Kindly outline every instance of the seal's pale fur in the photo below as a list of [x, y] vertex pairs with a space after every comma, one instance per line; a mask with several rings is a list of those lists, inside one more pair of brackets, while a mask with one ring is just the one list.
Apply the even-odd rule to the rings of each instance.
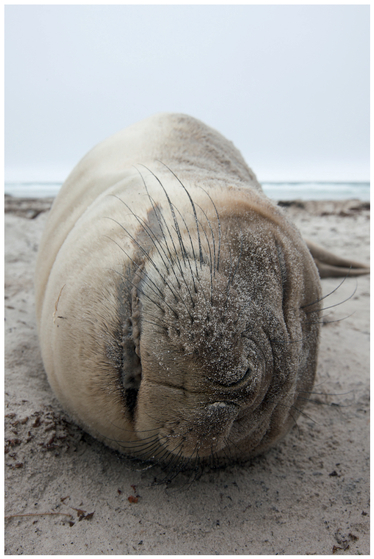
[[215, 457], [242, 459], [262, 451], [285, 434], [294, 423], [312, 387], [316, 368], [321, 290], [317, 269], [308, 249], [295, 228], [264, 195], [258, 182], [232, 143], [197, 120], [184, 115], [160, 114], [130, 127], [98, 145], [84, 157], [65, 182], [54, 203], [40, 246], [36, 278], [36, 311], [42, 355], [49, 382], [66, 411], [91, 434], [127, 454], [166, 462], [174, 459], [178, 462]]

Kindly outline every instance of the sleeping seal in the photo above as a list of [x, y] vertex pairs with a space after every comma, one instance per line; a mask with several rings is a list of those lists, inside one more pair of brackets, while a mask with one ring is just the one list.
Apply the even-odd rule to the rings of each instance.
[[[265, 450], [285, 435], [296, 420], [313, 385], [317, 361], [321, 300], [320, 278], [312, 256], [297, 230], [262, 192], [260, 184], [232, 143], [196, 119], [180, 114], [159, 114], [119, 132], [90, 151], [70, 174], [54, 202], [39, 248], [36, 277], [36, 312], [42, 356], [50, 384], [61, 403], [74, 420], [95, 437], [130, 456], [179, 465], [215, 460], [242, 460]], [[321, 264], [345, 275], [351, 264], [310, 245]], [[358, 263], [356, 273], [369, 271]]]

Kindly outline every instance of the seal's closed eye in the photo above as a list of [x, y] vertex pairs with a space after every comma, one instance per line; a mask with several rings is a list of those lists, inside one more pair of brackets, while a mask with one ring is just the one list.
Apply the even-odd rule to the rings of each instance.
[[241, 385], [247, 381], [253, 373], [251, 367], [248, 367], [241, 379], [238, 379], [240, 380], [228, 384], [227, 386], [232, 387], [236, 386]]

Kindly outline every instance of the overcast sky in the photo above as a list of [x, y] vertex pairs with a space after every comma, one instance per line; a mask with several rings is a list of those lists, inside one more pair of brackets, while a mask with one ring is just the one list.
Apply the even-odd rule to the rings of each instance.
[[57, 6], [7, 5], [5, 12], [5, 180], [63, 180], [80, 158], [99, 141], [126, 126], [159, 111], [184, 112], [196, 117], [218, 130], [235, 143], [260, 180], [369, 180], [369, 6], [342, 5], [202, 6], [125, 6]]

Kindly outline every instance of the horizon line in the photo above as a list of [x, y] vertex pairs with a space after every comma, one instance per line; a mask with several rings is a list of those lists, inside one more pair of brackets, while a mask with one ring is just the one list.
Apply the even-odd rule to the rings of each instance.
[[[322, 179], [294, 179], [290, 180], [284, 179], [274, 181], [276, 180], [263, 180], [257, 181], [261, 184], [311, 184], [315, 183], [324, 184], [370, 184], [370, 179], [365, 180], [359, 179], [334, 180]], [[42, 185], [45, 184], [52, 185], [62, 185], [66, 179], [62, 180], [32, 180], [12, 179], [10, 180], [4, 179], [4, 184]]]

